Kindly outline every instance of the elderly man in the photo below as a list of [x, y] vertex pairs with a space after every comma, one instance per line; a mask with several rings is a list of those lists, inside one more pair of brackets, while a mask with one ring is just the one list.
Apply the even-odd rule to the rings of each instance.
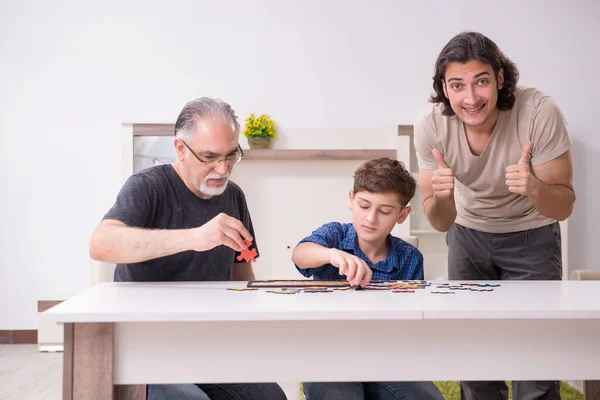
[[[233, 109], [225, 102], [209, 98], [200, 98], [186, 104], [176, 121], [174, 145], [178, 160], [173, 164], [156, 166], [134, 173], [121, 189], [114, 204], [93, 234], [90, 244], [90, 254], [93, 259], [117, 264], [114, 277], [116, 282], [147, 281], [208, 281], [253, 280], [254, 276], [249, 262], [236, 262], [236, 256], [246, 247], [245, 240], [252, 241], [256, 249], [252, 223], [244, 195], [240, 187], [229, 180], [230, 172], [244, 154], [238, 143], [240, 127]], [[213, 400], [232, 399], [286, 399], [278, 384], [260, 384], [195, 384]], [[160, 391], [167, 398], [180, 398], [181, 393], [170, 392], [165, 385], [156, 390], [149, 386], [149, 398], [157, 397]], [[180, 386], [172, 386], [174, 391], [182, 390]], [[201, 391], [192, 386], [201, 397]]]

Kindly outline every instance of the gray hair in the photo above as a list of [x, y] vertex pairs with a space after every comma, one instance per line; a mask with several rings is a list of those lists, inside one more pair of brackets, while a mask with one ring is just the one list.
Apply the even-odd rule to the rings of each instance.
[[199, 120], [206, 119], [227, 123], [232, 125], [239, 135], [240, 129], [240, 125], [233, 109], [229, 104], [219, 99], [215, 99], [206, 97], [202, 97], [189, 102], [184, 106], [177, 119], [175, 126], [175, 137], [192, 142], [196, 125]]

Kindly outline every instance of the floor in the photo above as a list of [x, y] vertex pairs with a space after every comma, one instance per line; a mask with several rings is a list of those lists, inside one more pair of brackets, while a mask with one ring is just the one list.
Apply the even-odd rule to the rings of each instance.
[[60, 400], [62, 396], [62, 353], [39, 353], [36, 344], [31, 345], [0, 345], [0, 400]]

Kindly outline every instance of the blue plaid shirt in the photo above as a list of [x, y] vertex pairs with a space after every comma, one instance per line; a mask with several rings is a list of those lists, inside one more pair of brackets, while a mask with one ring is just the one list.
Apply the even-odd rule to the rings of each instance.
[[[346, 252], [364, 260], [369, 267], [373, 271], [372, 280], [424, 280], [423, 254], [414, 246], [390, 234], [388, 238], [389, 251], [386, 259], [373, 265], [358, 245], [357, 232], [351, 223], [343, 224], [335, 222], [324, 225], [315, 230], [311, 235], [303, 239], [298, 243], [311, 242], [327, 248], [335, 248]], [[338, 269], [330, 264], [326, 264], [316, 268], [302, 269], [296, 267], [301, 274], [308, 278], [312, 276], [317, 280], [345, 280], [345, 277], [338, 273]]]

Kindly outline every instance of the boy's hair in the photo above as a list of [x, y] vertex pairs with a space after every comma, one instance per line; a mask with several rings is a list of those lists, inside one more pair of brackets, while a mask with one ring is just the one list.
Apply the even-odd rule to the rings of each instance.
[[372, 193], [393, 193], [397, 195], [399, 202], [403, 208], [408, 204], [415, 194], [416, 186], [416, 181], [412, 176], [405, 168], [402, 162], [388, 158], [380, 158], [364, 162], [355, 172], [353, 190], [355, 194], [361, 191], [366, 191]]
[[455, 36], [447, 43], [438, 56], [435, 66], [435, 73], [433, 77], [433, 85], [434, 93], [430, 98], [430, 103], [443, 103], [442, 114], [446, 116], [456, 115], [444, 93], [442, 83], [445, 79], [446, 68], [450, 62], [466, 63], [472, 60], [477, 60], [492, 67], [497, 81], [500, 69], [503, 69], [504, 82], [502, 89], [498, 90], [497, 108], [503, 111], [512, 109], [515, 102], [514, 94], [519, 77], [519, 73], [517, 67], [509, 58], [505, 56], [495, 43], [481, 33], [466, 31]]

